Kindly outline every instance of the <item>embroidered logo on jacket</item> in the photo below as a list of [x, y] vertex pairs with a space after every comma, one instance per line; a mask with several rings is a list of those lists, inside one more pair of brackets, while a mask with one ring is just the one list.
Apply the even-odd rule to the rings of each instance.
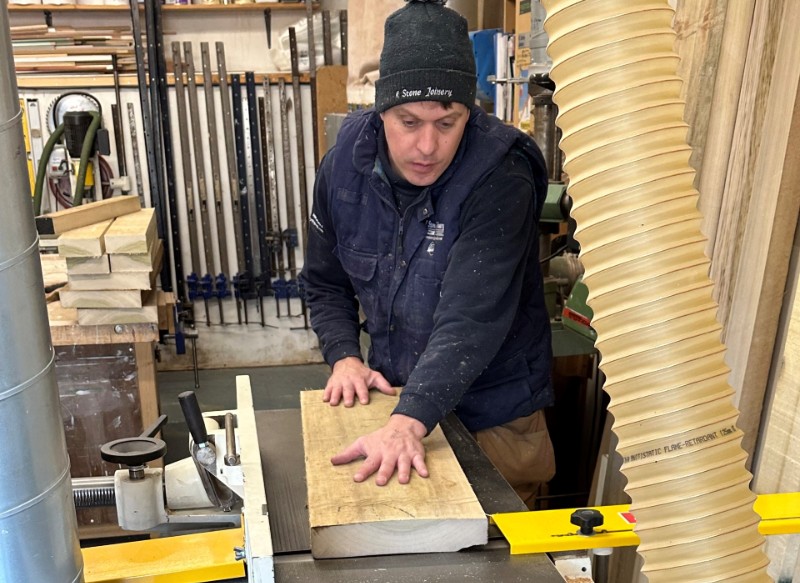
[[426, 239], [435, 241], [439, 241], [443, 240], [444, 235], [445, 231], [445, 225], [431, 220], [427, 221], [427, 228]]

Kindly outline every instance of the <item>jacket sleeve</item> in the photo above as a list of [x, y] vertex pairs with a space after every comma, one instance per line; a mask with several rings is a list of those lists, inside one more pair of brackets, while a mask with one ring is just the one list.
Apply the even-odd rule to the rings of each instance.
[[539, 201], [545, 196], [547, 181], [544, 169], [532, 169], [530, 163], [521, 155], [512, 151], [501, 166], [466, 200], [461, 217], [461, 233], [451, 250], [441, 289], [441, 297], [434, 315], [434, 327], [427, 346], [410, 376], [395, 411], [420, 420], [429, 431], [457, 405], [464, 394], [497, 354], [510, 330], [518, 309], [530, 253], [537, 249]]
[[347, 275], [333, 252], [336, 245], [336, 239], [330, 215], [330, 204], [331, 198], [328, 187], [334, 148], [322, 160], [315, 184], [312, 211], [309, 223], [306, 256], [303, 269], [299, 277], [310, 313], [311, 324], [319, 339], [324, 360], [331, 366], [338, 360], [350, 356], [361, 358], [359, 338], [360, 331], [357, 301], [354, 290]]

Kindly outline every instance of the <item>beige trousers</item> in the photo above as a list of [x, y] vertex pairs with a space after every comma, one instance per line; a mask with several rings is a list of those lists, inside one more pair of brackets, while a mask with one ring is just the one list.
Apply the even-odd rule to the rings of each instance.
[[540, 410], [527, 417], [519, 418], [503, 425], [479, 431], [473, 434], [482, 450], [529, 508], [533, 510], [537, 497], [544, 494], [543, 489], [555, 474], [555, 461], [554, 452], [547, 428], [544, 411]]

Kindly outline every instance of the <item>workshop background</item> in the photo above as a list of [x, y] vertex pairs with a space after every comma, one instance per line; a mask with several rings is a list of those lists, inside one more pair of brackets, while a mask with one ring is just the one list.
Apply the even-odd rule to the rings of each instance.
[[[313, 365], [281, 383], [321, 381], [321, 357], [294, 280], [303, 260], [305, 216], [318, 160], [335, 137], [336, 123], [345, 112], [370, 104], [385, 16], [405, 3], [400, 1], [325, 0], [313, 5], [316, 63], [310, 72], [305, 3], [163, 6], [164, 47], [176, 194], [171, 227], [161, 234], [169, 265], [157, 326], [137, 323], [119, 337], [71, 321], [71, 314], [49, 306], [62, 402], [78, 417], [101, 407], [110, 426], [131, 436], [171, 406], [179, 387], [197, 385], [201, 403], [226, 404], [210, 393], [214, 377], [204, 371], [267, 366]], [[690, 143], [711, 266], [732, 385], [756, 493], [795, 492], [800, 482], [800, 308], [797, 304], [798, 256], [797, 222], [800, 211], [800, 114], [799, 3], [792, 0], [672, 0]], [[49, 162], [41, 212], [57, 211], [70, 204], [69, 181], [58, 163], [37, 159], [57, 123], [53, 116], [66, 94], [87, 93], [100, 107], [111, 151], [97, 160], [96, 179], [110, 195], [123, 188], [151, 208], [146, 140], [127, 4], [89, 0], [44, 4], [22, 0], [8, 6], [19, 92], [26, 114], [32, 171]], [[554, 360], [559, 403], [548, 413], [560, 467], [545, 508], [620, 503], [627, 501], [599, 372], [588, 326]], [[478, 36], [489, 39], [497, 85], [489, 85], [486, 105], [529, 132], [535, 130], [531, 114], [542, 97], [524, 85], [502, 82], [502, 78], [526, 76], [539, 66], [534, 36], [536, 0], [453, 0], [448, 4], [465, 15]], [[200, 43], [208, 43], [213, 81], [218, 82], [218, 42], [223, 44], [228, 73], [253, 73], [251, 86], [242, 74], [242, 143], [258, 142], [255, 99], [266, 97], [274, 146], [268, 154], [245, 144], [233, 159], [226, 156], [225, 106], [218, 85], [212, 86], [217, 143], [193, 139], [210, 133]], [[268, 283], [255, 281], [239, 301], [236, 275], [243, 271], [229, 164], [239, 164], [240, 189], [250, 193], [252, 206], [268, 218], [271, 200], [277, 211], [263, 226], [253, 221], [250, 263], [282, 283], [267, 293]], [[579, 274], [567, 221], [556, 218], [550, 236], [561, 255], [550, 267], [571, 285], [554, 284], [554, 330], [563, 327], [561, 308], [574, 308], [579, 318], [592, 316], [572, 289]], [[99, 424], [95, 433], [78, 435], [66, 425], [71, 462], [82, 476], [106, 473], [113, 466], [92, 457], [92, 448], [121, 435]], [[179, 120], [172, 50], [174, 41], [185, 64], [190, 58], [197, 78], [195, 113]], [[800, 537], [769, 537], [772, 577], [800, 576]], [[85, 51], [57, 52], [72, 41], [47, 40], [46, 25], [115, 49], [115, 63]], [[79, 522], [85, 538], [117, 536], [110, 512], [87, 510]], [[611, 581], [634, 580], [636, 554], [617, 552], [612, 565]], [[193, 322], [172, 317], [172, 305], [193, 302]], [[298, 53], [293, 69], [288, 28], [295, 28]], [[66, 269], [45, 259], [45, 267], [56, 280]], [[121, 149], [129, 183], [108, 181], [119, 176]], [[293, 81], [300, 92], [301, 121], [297, 123]], [[328, 55], [321, 33], [330, 22], [331, 47]], [[272, 397], [312, 386], [281, 387]], [[183, 266], [183, 283], [175, 272], [176, 261]], [[264, 407], [285, 405], [282, 396]], [[112, 390], [118, 394], [113, 402], [102, 392]], [[43, 234], [43, 248], [56, 245]], [[180, 424], [168, 430], [178, 438]], [[204, 183], [206, 204], [197, 187]], [[115, 126], [111, 107], [120, 113]]]

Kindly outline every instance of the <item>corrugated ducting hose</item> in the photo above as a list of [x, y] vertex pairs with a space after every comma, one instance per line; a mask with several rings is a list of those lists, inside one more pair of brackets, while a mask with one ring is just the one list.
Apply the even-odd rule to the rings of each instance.
[[559, 124], [577, 230], [598, 340], [614, 424], [640, 540], [639, 552], [644, 560], [643, 572], [651, 583], [727, 582], [770, 582], [752, 491], [732, 396], [712, 291], [693, 178], [677, 68], [679, 58], [674, 50], [673, 11], [665, 0], [542, 0], [547, 12], [546, 22]]

